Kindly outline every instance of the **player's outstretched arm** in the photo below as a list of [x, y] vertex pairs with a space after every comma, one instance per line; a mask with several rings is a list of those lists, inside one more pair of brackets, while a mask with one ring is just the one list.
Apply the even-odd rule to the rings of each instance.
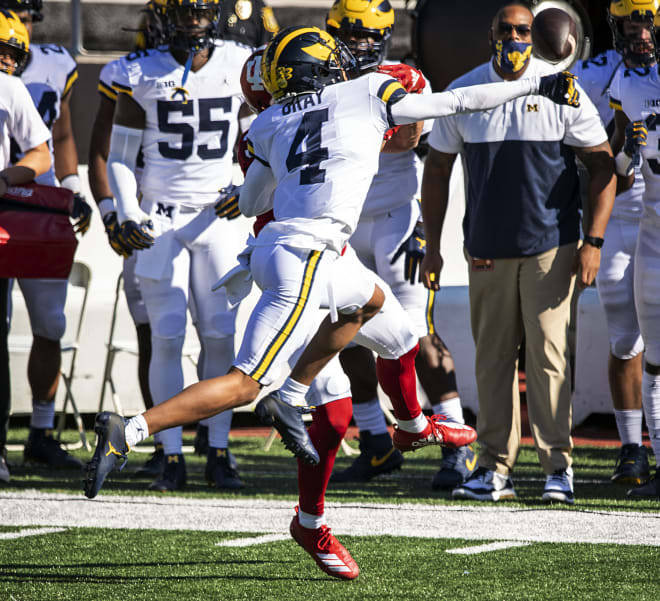
[[263, 214], [272, 209], [272, 196], [276, 186], [276, 182], [271, 168], [265, 165], [256, 159], [250, 166], [246, 174], [245, 180], [241, 188], [238, 204], [241, 213], [247, 217], [251, 217]]
[[391, 113], [395, 124], [399, 125], [426, 119], [431, 119], [455, 114], [489, 110], [516, 98], [529, 95], [542, 95], [557, 103], [579, 107], [579, 92], [574, 83], [575, 77], [567, 71], [542, 77], [536, 76], [519, 80], [476, 85], [428, 95], [408, 94], [392, 106]]

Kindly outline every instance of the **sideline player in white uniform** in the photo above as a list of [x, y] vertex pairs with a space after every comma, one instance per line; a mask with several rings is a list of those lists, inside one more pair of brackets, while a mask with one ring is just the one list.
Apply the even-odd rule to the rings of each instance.
[[[611, 216], [607, 226], [601, 251], [601, 265], [596, 278], [597, 289], [607, 318], [610, 347], [608, 374], [617, 428], [622, 445], [612, 481], [623, 484], [640, 484], [648, 478], [649, 468], [646, 448], [642, 444], [642, 358], [643, 344], [634, 303], [634, 254], [642, 211], [643, 178], [638, 168], [633, 186], [617, 195]], [[653, 17], [659, 6], [658, 0], [642, 2], [630, 0], [617, 0], [610, 3], [608, 17], [615, 47], [591, 59], [579, 62], [573, 68], [581, 86], [593, 101], [610, 136], [613, 132], [615, 111], [609, 104], [610, 88], [614, 80], [627, 68], [634, 69], [653, 65], [655, 61], [651, 35]]]
[[[401, 304], [412, 318], [418, 333], [420, 350], [415, 362], [418, 377], [432, 405], [434, 414], [443, 414], [451, 421], [464, 423], [451, 353], [437, 333], [433, 320], [434, 291], [427, 290], [417, 278], [417, 266], [426, 251], [419, 204], [422, 169], [423, 165], [415, 151], [421, 136], [430, 132], [432, 123], [420, 122], [403, 126], [394, 133], [388, 132], [390, 138], [384, 147], [356, 229], [350, 241], [360, 260], [385, 280]], [[332, 482], [366, 481], [379, 474], [391, 472], [403, 463], [403, 455], [393, 447], [377, 394], [376, 370], [371, 351], [359, 346], [352, 346], [341, 352], [342, 364], [351, 380], [353, 395], [353, 415], [360, 432], [360, 454], [348, 468], [332, 475]], [[432, 93], [421, 73], [407, 66], [385, 60], [394, 23], [394, 11], [387, 0], [373, 0], [357, 3], [347, 0], [337, 0], [330, 9], [326, 21], [326, 31], [343, 41], [358, 61], [359, 76], [382, 68], [408, 72], [409, 85], [418, 93]], [[453, 488], [470, 475], [475, 456], [471, 446], [455, 449], [443, 448], [442, 469], [433, 477], [432, 488]]]
[[[0, 9], [0, 76], [0, 198], [4, 195], [10, 186], [25, 183], [46, 172], [52, 164], [47, 142], [50, 138], [50, 134], [33, 104], [27, 90], [18, 77], [11, 77], [27, 63], [29, 47], [29, 37], [25, 28], [14, 13]], [[7, 278], [0, 278], [0, 481], [9, 482], [10, 475], [6, 460], [6, 443], [10, 410], [10, 384], [7, 317], [8, 283]], [[24, 151], [24, 155], [17, 163], [10, 167], [10, 137]]]
[[[152, 358], [150, 368], [150, 390], [157, 405], [183, 389], [181, 355], [184, 339], [189, 290], [195, 307], [202, 350], [200, 373], [204, 379], [224, 374], [233, 362], [236, 308], [229, 305], [223, 290], [213, 295], [209, 287], [232, 268], [241, 245], [233, 224], [216, 219], [213, 207], [220, 189], [232, 184], [232, 151], [238, 130], [238, 111], [243, 101], [238, 76], [251, 50], [235, 42], [216, 40], [221, 11], [218, 0], [168, 0], [167, 25], [170, 36], [169, 49], [149, 50], [145, 56], [122, 60], [122, 70], [112, 84], [118, 95], [108, 163], [108, 175], [116, 200], [123, 239], [138, 252], [136, 269], [152, 332]], [[215, 416], [209, 425], [209, 449], [206, 472], [208, 483], [221, 488], [240, 488], [244, 485], [230, 465], [227, 450], [231, 411]], [[187, 479], [181, 447], [181, 428], [177, 427], [161, 434], [167, 461], [162, 478], [153, 483], [153, 490], [166, 491], [181, 488]], [[140, 186], [142, 197], [139, 207], [134, 172], [140, 146], [145, 159]]]
[[[610, 91], [612, 105], [617, 109], [613, 149], [616, 153], [617, 173], [627, 178], [630, 186], [634, 180], [634, 165], [639, 162], [640, 152], [643, 159], [641, 169], [644, 179], [643, 210], [635, 253], [634, 276], [634, 300], [644, 346], [644, 369], [642, 377], [642, 399], [645, 417], [652, 448], [656, 459], [656, 473], [647, 483], [628, 491], [628, 496], [660, 499], [660, 394], [660, 127], [660, 76], [657, 64], [651, 67], [628, 69], [617, 74]], [[657, 62], [660, 53], [658, 42], [660, 31], [660, 14], [656, 13], [654, 21], [654, 45]]]
[[[18, 282], [28, 310], [33, 337], [27, 372], [33, 398], [33, 405], [29, 437], [24, 449], [24, 461], [43, 464], [53, 468], [81, 468], [82, 463], [63, 450], [52, 436], [55, 412], [55, 397], [59, 381], [61, 359], [60, 340], [64, 333], [66, 324], [64, 310], [68, 282], [63, 279], [19, 279]], [[75, 231], [85, 235], [91, 222], [91, 209], [80, 194], [81, 186], [78, 174], [78, 158], [72, 130], [69, 103], [72, 87], [78, 76], [76, 63], [65, 48], [54, 44], [31, 44], [28, 62], [21, 76], [45, 124], [52, 132], [51, 151], [53, 155], [53, 166], [47, 173], [37, 178], [37, 182], [48, 185], [60, 185], [74, 192], [74, 207]], [[22, 21], [31, 37], [33, 23], [43, 20], [41, 0], [0, 0], [0, 8], [12, 9]], [[14, 159], [20, 157], [20, 151], [16, 149]]]
[[[337, 308], [336, 321], [326, 318], [294, 368], [299, 372], [299, 391], [304, 393], [317, 373], [386, 302], [383, 291], [374, 282], [377, 276], [364, 268], [335, 270], [339, 254], [355, 228], [369, 185], [376, 171], [383, 134], [392, 126], [457, 112], [483, 110], [523, 94], [540, 93], [564, 103], [578, 103], [572, 77], [564, 74], [425, 96], [406, 94], [399, 82], [383, 74], [372, 74], [347, 82], [345, 70], [354, 67], [354, 58], [325, 31], [310, 27], [284, 29], [268, 44], [261, 71], [266, 88], [276, 101], [251, 124], [250, 137], [256, 160], [250, 167], [238, 201], [242, 213], [255, 216], [273, 208], [276, 220], [265, 226], [254, 243], [250, 261], [250, 271], [263, 292], [251, 316], [237, 359], [227, 375], [194, 384], [173, 398], [128, 421], [108, 411], [97, 416], [98, 445], [87, 471], [85, 493], [90, 499], [97, 495], [107, 475], [135, 444], [154, 432], [253, 401], [262, 386], [274, 381], [284, 363], [303, 346], [325, 295], [331, 309]], [[431, 444], [458, 446], [475, 440], [472, 428], [423, 416], [416, 397], [394, 399], [399, 428], [395, 433], [395, 445], [408, 450]], [[300, 543], [300, 522], [294, 517], [291, 532]], [[389, 381], [390, 386], [410, 389], [409, 382]], [[402, 340], [389, 340], [390, 348], [402, 346]], [[391, 365], [390, 372], [400, 376], [402, 370]], [[414, 353], [402, 362], [412, 364]], [[402, 322], [402, 336], [410, 334]]]
[[[89, 156], [89, 185], [100, 212], [111, 249], [124, 258], [122, 268], [123, 288], [128, 308], [136, 329], [138, 356], [138, 381], [146, 409], [153, 406], [149, 385], [149, 367], [151, 356], [151, 333], [146, 309], [135, 273], [136, 253], [122, 241], [119, 230], [115, 203], [107, 176], [107, 160], [110, 143], [110, 136], [117, 95], [112, 86], [121, 67], [120, 59], [115, 59], [104, 65], [99, 76], [98, 90], [100, 97], [100, 102], [91, 134]], [[142, 10], [142, 17], [136, 38], [136, 50], [126, 58], [136, 58], [146, 49], [158, 47], [166, 43], [165, 16], [166, 0], [150, 0]], [[154, 436], [155, 451], [142, 467], [136, 471], [135, 476], [154, 477], [160, 476], [164, 466], [164, 450], [159, 436]], [[142, 160], [135, 173], [139, 184]]]

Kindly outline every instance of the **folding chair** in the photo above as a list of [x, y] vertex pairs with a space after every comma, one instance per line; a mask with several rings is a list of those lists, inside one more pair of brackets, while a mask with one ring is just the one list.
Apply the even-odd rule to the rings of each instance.
[[[70, 401], [80, 439], [80, 445], [90, 452], [91, 448], [86, 438], [83, 422], [72, 392], [72, 387], [80, 338], [86, 307], [91, 277], [91, 270], [84, 262], [74, 262], [68, 281], [69, 285], [83, 289], [83, 298], [79, 313], [74, 340], [63, 339], [60, 343], [62, 355], [71, 354], [71, 361], [67, 371], [63, 365], [59, 370], [66, 389], [66, 394], [63, 407], [59, 414], [56, 433], [57, 439], [61, 439], [61, 434], [66, 422], [66, 409]], [[10, 353], [21, 354], [30, 354], [33, 339], [31, 335], [10, 335], [8, 342]], [[66, 445], [70, 448], [76, 448], [76, 445]]]
[[[123, 285], [123, 275], [120, 273], [117, 280], [115, 291], [115, 297], [108, 341], [106, 344], [107, 351], [98, 412], [102, 412], [105, 401], [106, 389], [110, 389], [113, 406], [116, 413], [124, 415], [120, 397], [117, 392], [112, 373], [115, 359], [119, 353], [126, 353], [135, 357], [139, 355], [138, 348], [136, 340], [116, 340], [114, 339], [117, 322], [119, 302], [122, 295]], [[196, 368], [199, 354], [199, 347], [187, 346], [183, 348], [182, 357], [188, 359]]]
[[63, 406], [58, 419], [57, 436], [59, 440], [66, 421], [66, 414], [68, 403], [70, 402], [77, 428], [83, 448], [88, 451], [92, 449], [87, 441], [82, 419], [73, 395], [72, 388], [78, 351], [80, 346], [80, 340], [91, 280], [91, 271], [88, 265], [82, 262], [74, 262], [69, 278], [69, 285], [83, 289], [83, 293], [74, 340], [62, 340], [61, 345], [62, 355], [71, 354], [68, 371], [61, 367], [60, 372], [66, 389], [66, 393]]

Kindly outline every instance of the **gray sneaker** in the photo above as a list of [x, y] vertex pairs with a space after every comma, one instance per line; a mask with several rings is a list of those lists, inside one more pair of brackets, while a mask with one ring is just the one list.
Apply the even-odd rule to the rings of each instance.
[[514, 489], [511, 477], [500, 474], [483, 467], [479, 467], [472, 474], [463, 484], [452, 491], [452, 497], [459, 499], [467, 499], [483, 501], [496, 501], [508, 499], [515, 499], [517, 495]]
[[569, 504], [574, 504], [573, 473], [572, 469], [568, 467], [569, 468], [556, 470], [553, 474], [547, 476], [542, 499], [545, 503], [559, 502]]

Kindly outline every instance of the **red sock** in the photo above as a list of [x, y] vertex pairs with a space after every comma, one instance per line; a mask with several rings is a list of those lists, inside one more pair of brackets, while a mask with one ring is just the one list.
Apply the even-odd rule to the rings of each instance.
[[348, 397], [319, 406], [313, 413], [313, 422], [308, 431], [311, 439], [320, 457], [320, 463], [314, 467], [298, 461], [299, 508], [304, 512], [313, 515], [322, 515], [324, 511], [324, 496], [334, 463], [337, 451], [346, 432], [352, 415], [352, 399]]
[[392, 402], [395, 418], [402, 420], [412, 420], [421, 414], [422, 410], [417, 398], [415, 359], [419, 349], [418, 343], [414, 348], [400, 358], [393, 360], [377, 357], [377, 375], [379, 383]]

